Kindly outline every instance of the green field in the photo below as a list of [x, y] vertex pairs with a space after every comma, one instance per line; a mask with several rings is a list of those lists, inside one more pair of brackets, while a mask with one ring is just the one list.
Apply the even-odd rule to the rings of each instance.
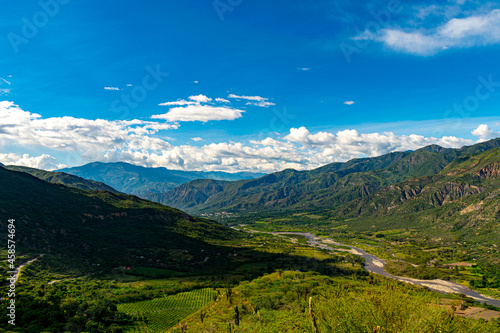
[[118, 304], [118, 311], [130, 315], [134, 320], [134, 325], [129, 328], [126, 332], [166, 332], [186, 317], [213, 301], [214, 295], [218, 295], [217, 290], [206, 288], [188, 292], [180, 293], [173, 295], [140, 302]]

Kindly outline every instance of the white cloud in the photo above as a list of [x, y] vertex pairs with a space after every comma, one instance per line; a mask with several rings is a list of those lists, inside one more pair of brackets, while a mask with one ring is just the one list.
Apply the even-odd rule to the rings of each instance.
[[13, 165], [22, 166], [39, 169], [47, 170], [51, 170], [60, 169], [67, 166], [63, 164], [58, 164], [56, 160], [53, 156], [47, 154], [43, 154], [39, 156], [34, 157], [30, 157], [29, 154], [24, 154], [21, 156], [12, 153], [6, 154], [0, 154], [0, 161], [5, 165]]
[[215, 171], [238, 171], [273, 172], [287, 168], [301, 170], [315, 168], [329, 163], [346, 161], [355, 158], [367, 156], [376, 156], [395, 151], [414, 150], [430, 144], [437, 144], [447, 147], [457, 148], [475, 142], [455, 137], [431, 138], [412, 134], [399, 136], [392, 133], [360, 133], [355, 130], [346, 130], [335, 133], [323, 132], [311, 133], [304, 127], [291, 129], [289, 135], [282, 139], [268, 138], [258, 141], [252, 140], [247, 144], [240, 142], [213, 143], [198, 147], [187, 145], [176, 146], [160, 152], [149, 153], [121, 154], [119, 159], [127, 162], [151, 166], [160, 166], [177, 169]]
[[479, 137], [479, 141], [484, 141], [495, 138], [500, 137], [500, 132], [494, 132], [489, 126], [485, 124], [480, 124], [476, 129], [471, 132], [472, 135]]
[[348, 105], [352, 105], [356, 103], [353, 101], [345, 101], [344, 104]]
[[125, 86], [129, 87], [132, 87], [132, 84], [128, 84]]
[[265, 101], [261, 101], [259, 102], [248, 102], [244, 105], [253, 105], [261, 107], [263, 107], [267, 108], [267, 107], [275, 105], [275, 103]]
[[207, 96], [200, 94], [201, 95], [194, 96], [190, 96], [189, 99], [194, 101], [198, 103], [208, 103], [212, 101], [212, 99], [207, 97]]
[[322, 155], [331, 157], [331, 162], [346, 160], [362, 156], [377, 156], [395, 151], [401, 151], [414, 150], [432, 144], [436, 144], [445, 147], [455, 148], [475, 143], [471, 140], [464, 139], [453, 137], [445, 137], [441, 138], [427, 137], [415, 134], [398, 136], [391, 132], [386, 132], [382, 134], [376, 133], [360, 133], [355, 130], [347, 130], [339, 131], [335, 134], [327, 132], [320, 132], [312, 134], [304, 127], [290, 129], [290, 134], [284, 137], [286, 141], [297, 143], [309, 148], [319, 149]]
[[[397, 51], [424, 56], [433, 55], [443, 50], [451, 48], [464, 48], [496, 44], [500, 43], [500, 9], [494, 9], [484, 13], [471, 14], [466, 17], [446, 19], [447, 21], [435, 27], [426, 29], [413, 27], [409, 29], [395, 28], [382, 29], [375, 33], [366, 31], [353, 39], [366, 39], [375, 40], [383, 43], [390, 48]], [[435, 6], [433, 7], [428, 7], [425, 11], [421, 11], [421, 18], [425, 18], [431, 13], [435, 13], [441, 9]]]
[[178, 106], [189, 105], [193, 105], [197, 103], [193, 101], [179, 100], [177, 101], [168, 102], [157, 104], [160, 106]]
[[213, 120], [233, 120], [241, 117], [245, 111], [226, 107], [212, 107], [214, 106], [195, 104], [197, 105], [189, 105], [185, 107], [178, 107], [170, 109], [166, 114], [153, 115], [151, 119], [164, 119], [171, 122], [182, 121], [184, 122], [189, 121], [198, 121], [205, 122]]
[[250, 143], [265, 146], [270, 146], [284, 148], [284, 147], [289, 148], [293, 148], [293, 144], [292, 144], [288, 142], [281, 141], [268, 137], [266, 139], [258, 141], [256, 140], [250, 140]]
[[[201, 94], [200, 94], [201, 95], [191, 96], [188, 97], [189, 101], [183, 100], [185, 99], [169, 102], [167, 102], [159, 104], [161, 106], [177, 106], [194, 105], [204, 103], [210, 103], [213, 99]], [[217, 97], [216, 101], [223, 100], [218, 98]]]
[[[184, 121], [200, 121], [205, 122], [215, 120], [233, 120], [241, 117], [243, 112], [245, 111], [224, 106], [220, 106], [206, 105], [208, 104], [212, 104], [213, 99], [201, 94], [200, 95], [190, 96], [189, 95], [188, 100], [181, 100], [158, 104], [161, 106], [178, 106], [180, 107], [171, 108], [168, 113], [154, 115], [150, 118], [155, 119], [164, 119], [171, 122]], [[229, 100], [222, 98], [216, 98], [214, 102], [221, 103], [230, 103]], [[266, 103], [263, 100], [261, 103]]]
[[[259, 107], [263, 107], [267, 108], [267, 107], [276, 105], [275, 103], [266, 101], [262, 101], [260, 102], [254, 103], [252, 104]], [[248, 102], [247, 104], [249, 104]]]
[[0, 82], [0, 84], [5, 83], [9, 85], [11, 85], [11, 82], [10, 82], [5, 79], [0, 77], [0, 80], [3, 82]]
[[311, 70], [311, 68], [305, 67], [303, 67], [299, 68], [301, 67], [297, 68], [297, 70], [302, 71], [307, 71]]
[[69, 153], [76, 153], [86, 158], [97, 160], [105, 153], [112, 151], [130, 150], [152, 150], [167, 149], [171, 147], [170, 143], [151, 136], [161, 130], [176, 129], [180, 125], [174, 124], [167, 124], [149, 121], [135, 120], [125, 121], [121, 120], [111, 121], [99, 119], [93, 120], [69, 117], [60, 117], [44, 118], [40, 115], [23, 110], [12, 102], [2, 101], [0, 105], [0, 147], [12, 146], [19, 147], [26, 147], [32, 149], [47, 149]]
[[[432, 144], [456, 148], [474, 143], [474, 141], [452, 136], [437, 138], [413, 134], [407, 135], [397, 135], [391, 132], [377, 133], [361, 133], [353, 129], [349, 129], [335, 132], [323, 131], [311, 133], [306, 127], [291, 128], [288, 134], [282, 138], [270, 137], [242, 142], [226, 142], [205, 144], [200, 147], [188, 144], [176, 146], [172, 145], [159, 131], [178, 128], [177, 124], [138, 120], [120, 121], [96, 120], [68, 117], [43, 118], [41, 115], [23, 110], [11, 102], [3, 101], [0, 106], [0, 162], [7, 164], [14, 164], [46, 169], [54, 169], [64, 164], [72, 166], [95, 161], [110, 162], [121, 161], [149, 167], [163, 167], [188, 170], [273, 172], [289, 168], [301, 170], [314, 168], [333, 162], [342, 162], [354, 158], [369, 156], [377, 156], [391, 152], [413, 150]], [[485, 125], [481, 125], [472, 132], [482, 140], [499, 135]], [[209, 119], [214, 117], [212, 106], [190, 105], [195, 108], [208, 108], [209, 112], [198, 114], [195, 118]], [[201, 137], [192, 137], [193, 142], [201, 142]], [[15, 149], [16, 153], [7, 153], [9, 149]], [[186, 115], [177, 114], [178, 119]], [[34, 150], [38, 156], [32, 156]], [[185, 108], [179, 108], [183, 113]]]
[[228, 97], [230, 98], [237, 99], [241, 99], [255, 101], [265, 101], [269, 99], [267, 98], [266, 98], [258, 96], [247, 96], [241, 95], [229, 94]]
[[193, 83], [197, 84], [198, 83], [200, 82], [198, 81], [193, 81]]
[[121, 90], [117, 87], [104, 87], [105, 90], [117, 91]]
[[266, 107], [266, 108], [270, 106], [275, 105], [275, 103], [267, 101], [270, 99], [259, 96], [249, 96], [241, 95], [229, 94], [227, 98], [245, 100], [250, 101], [245, 104], [248, 105], [253, 105], [261, 107]]

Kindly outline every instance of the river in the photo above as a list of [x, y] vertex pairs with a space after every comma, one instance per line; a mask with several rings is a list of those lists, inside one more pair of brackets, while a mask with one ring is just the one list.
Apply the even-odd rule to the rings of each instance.
[[[309, 245], [332, 251], [345, 251], [363, 257], [365, 260], [365, 269], [369, 272], [377, 274], [404, 282], [426, 287], [432, 290], [444, 293], [454, 293], [463, 294], [474, 299], [479, 302], [484, 303], [498, 307], [500, 307], [500, 300], [494, 299], [483, 295], [460, 284], [439, 279], [429, 280], [422, 280], [410, 278], [391, 275], [385, 269], [385, 262], [374, 255], [368, 253], [360, 248], [336, 242], [329, 238], [318, 237], [312, 233], [294, 232], [263, 232], [275, 235], [285, 234], [292, 235], [300, 235], [307, 238]], [[326, 244], [348, 247], [350, 249], [334, 249]], [[261, 232], [252, 230], [248, 232]]]

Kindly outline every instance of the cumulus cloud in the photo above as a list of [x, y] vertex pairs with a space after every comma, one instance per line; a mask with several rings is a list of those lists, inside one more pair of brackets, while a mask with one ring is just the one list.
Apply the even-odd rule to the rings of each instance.
[[344, 104], [348, 105], [352, 105], [356, 103], [353, 101], [345, 101]]
[[53, 156], [47, 154], [43, 154], [39, 156], [34, 157], [30, 157], [29, 154], [24, 154], [21, 156], [13, 153], [5, 154], [0, 154], [0, 160], [3, 164], [8, 165], [13, 165], [22, 166], [39, 169], [47, 170], [51, 170], [60, 169], [67, 166], [63, 164], [58, 164], [56, 160]]
[[104, 87], [105, 90], [117, 91], [121, 90], [117, 87]]
[[[202, 94], [187, 97], [189, 100], [180, 100], [167, 102], [159, 104], [159, 106], [178, 106], [170, 109], [167, 113], [153, 115], [151, 119], [163, 119], [172, 122], [179, 122], [198, 121], [205, 122], [209, 121], [232, 120], [242, 117], [243, 110], [230, 107], [222, 104], [231, 104], [230, 100], [223, 98], [215, 98], [215, 100]], [[261, 107], [268, 107], [275, 104], [268, 101], [268, 98], [257, 96], [241, 96], [230, 94], [229, 98], [247, 101], [246, 105], [253, 105]]]
[[153, 166], [161, 166], [174, 169], [183, 168], [187, 170], [274, 172], [288, 168], [300, 170], [315, 168], [329, 163], [346, 161], [353, 158], [378, 156], [389, 152], [413, 150], [432, 144], [455, 148], [474, 143], [473, 141], [454, 137], [433, 138], [416, 135], [396, 135], [390, 132], [381, 134], [377, 133], [360, 133], [355, 130], [346, 130], [335, 133], [325, 132], [312, 133], [304, 127], [290, 129], [290, 133], [282, 139], [278, 139], [269, 137], [262, 140], [251, 140], [246, 144], [242, 142], [228, 142], [207, 144], [201, 147], [186, 145], [176, 146], [160, 152], [147, 153], [141, 152], [133, 154], [129, 153], [122, 153], [119, 159], [126, 162]]
[[[154, 115], [150, 118], [155, 119], [163, 119], [171, 122], [175, 122], [179, 121], [183, 122], [192, 121], [199, 121], [204, 122], [216, 120], [233, 120], [242, 117], [243, 110], [233, 108], [224, 106], [213, 106], [213, 99], [201, 94], [200, 95], [190, 96], [188, 97], [189, 101], [182, 100], [158, 104], [161, 106], [178, 106], [180, 107], [171, 108], [168, 113]], [[221, 98], [216, 98], [214, 102], [221, 103], [229, 103], [229, 100]]]
[[189, 99], [195, 101], [197, 103], [207, 103], [212, 101], [212, 99], [207, 97], [207, 96], [200, 94], [201, 95], [194, 96], [190, 96]]
[[215, 120], [233, 120], [242, 117], [243, 110], [235, 109], [227, 107], [217, 107], [206, 105], [195, 104], [184, 107], [171, 108], [168, 113], [164, 114], [153, 115], [151, 119], [163, 119], [172, 122], [180, 121], [184, 122], [193, 121], [198, 121], [205, 122]]
[[[212, 98], [210, 98], [204, 95], [200, 94], [201, 95], [191, 96], [188, 97], [189, 101], [183, 99], [175, 101], [167, 102], [159, 104], [159, 106], [177, 106], [194, 105], [204, 103], [208, 103], [212, 101]], [[216, 101], [220, 100], [217, 97]]]
[[[439, 25], [425, 28], [421, 27], [399, 28], [388, 28], [373, 32], [368, 30], [354, 38], [355, 39], [380, 41], [393, 50], [423, 56], [433, 55], [443, 50], [451, 48], [464, 48], [496, 44], [500, 43], [500, 9], [493, 9], [486, 12], [477, 12], [464, 17], [457, 18], [457, 17], [450, 18], [445, 16], [446, 20]], [[443, 11], [448, 15], [452, 15], [449, 11], [434, 5], [420, 10], [419, 17], [425, 19], [430, 15]], [[457, 10], [454, 15], [462, 14], [460, 10]]]
[[479, 141], [484, 141], [495, 138], [500, 137], [500, 132], [494, 132], [489, 126], [485, 124], [481, 124], [475, 129], [470, 133], [473, 135], [479, 137]]
[[[456, 148], [474, 143], [474, 141], [451, 136], [438, 138], [415, 135], [397, 135], [391, 132], [377, 133], [361, 133], [353, 129], [331, 132], [327, 131], [311, 132], [305, 127], [291, 128], [286, 136], [239, 142], [208, 143], [199, 147], [187, 144], [175, 146], [167, 141], [163, 134], [158, 131], [178, 128], [178, 124], [138, 120], [120, 121], [96, 120], [68, 117], [43, 118], [41, 115], [23, 110], [11, 102], [0, 102], [0, 146], [3, 152], [0, 156], [0, 162], [7, 164], [14, 164], [46, 169], [55, 169], [64, 164], [72, 166], [95, 161], [110, 162], [121, 161], [149, 167], [163, 167], [188, 170], [273, 172], [289, 168], [300, 170], [315, 168], [329, 163], [346, 161], [350, 159], [369, 156], [378, 156], [389, 152], [413, 150], [432, 144]], [[486, 125], [481, 125], [472, 132], [482, 140], [498, 135]], [[5, 151], [14, 146], [17, 152], [26, 149], [23, 153], [10, 154]], [[201, 137], [192, 137], [192, 141], [201, 142]], [[36, 151], [38, 156], [26, 155], [26, 153]], [[71, 160], [63, 156], [76, 156]]]
[[297, 68], [297, 70], [302, 71], [307, 71], [311, 70], [311, 68], [305, 67], [301, 67]]
[[138, 150], [150, 150], [167, 149], [171, 147], [169, 143], [161, 139], [152, 137], [158, 131], [178, 128], [178, 124], [166, 124], [150, 121], [137, 120], [123, 121], [111, 121], [99, 119], [93, 120], [69, 117], [60, 117], [44, 118], [40, 115], [23, 110], [12, 102], [2, 101], [0, 105], [0, 147], [7, 146], [12, 146], [36, 148], [45, 148], [53, 150], [69, 152], [77, 152], [86, 157], [97, 159], [105, 152], [114, 151], [120, 151], [125, 149]]
[[270, 99], [259, 96], [250, 96], [240, 95], [230, 94], [229, 93], [228, 98], [234, 99], [245, 100], [249, 101], [245, 104], [248, 105], [253, 105], [261, 107], [267, 107], [275, 105], [275, 103], [267, 101]]
[[413, 150], [432, 144], [436, 144], [444, 147], [457, 148], [475, 143], [471, 140], [464, 139], [453, 137], [444, 137], [440, 138], [428, 137], [413, 134], [409, 135], [402, 135], [398, 136], [391, 132], [380, 133], [360, 133], [355, 130], [348, 130], [338, 131], [336, 134], [328, 132], [320, 132], [312, 134], [304, 127], [290, 129], [290, 134], [284, 137], [285, 140], [303, 145], [303, 146], [321, 150], [321, 154], [331, 157], [330, 162], [346, 160], [362, 156], [377, 156], [391, 152]]

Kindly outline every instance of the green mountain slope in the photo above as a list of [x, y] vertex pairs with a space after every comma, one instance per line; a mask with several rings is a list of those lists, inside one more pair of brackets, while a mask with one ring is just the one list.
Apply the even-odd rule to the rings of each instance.
[[25, 167], [19, 166], [7, 166], [6, 168], [10, 170], [15, 171], [24, 172], [43, 180], [53, 183], [58, 184], [64, 185], [77, 188], [84, 190], [91, 191], [108, 191], [116, 193], [120, 193], [112, 187], [100, 182], [86, 179], [76, 176], [62, 172], [54, 172]]
[[86, 191], [46, 182], [25, 173], [0, 168], [0, 217], [1, 240], [7, 242], [7, 219], [15, 219], [16, 233], [15, 237], [18, 253], [45, 254], [44, 261], [66, 266], [82, 271], [88, 271], [98, 265], [100, 269], [128, 265], [154, 266], [172, 269], [188, 270], [194, 263], [202, 261], [206, 256], [214, 256], [220, 249], [207, 243], [207, 241], [240, 237], [238, 233], [213, 221], [193, 217], [181, 211], [132, 196], [102, 191], [96, 192]]
[[[195, 181], [184, 184], [173, 190], [161, 196], [160, 202], [167, 203], [172, 206], [179, 207], [195, 212], [225, 210], [231, 211], [272, 209], [289, 207], [299, 202], [304, 194], [322, 190], [329, 187], [340, 179], [351, 173], [364, 171], [380, 167], [386, 167], [410, 154], [406, 152], [401, 152], [374, 158], [353, 160], [346, 163], [336, 163], [311, 171], [298, 171], [290, 169], [275, 173], [256, 179], [231, 182]], [[198, 203], [193, 205], [192, 198], [198, 198]]]
[[447, 149], [437, 146], [429, 146], [413, 152], [399, 152], [372, 158], [355, 159], [345, 163], [334, 163], [314, 170], [306, 171], [285, 170], [256, 179], [231, 182], [209, 181], [193, 181], [182, 185], [166, 193], [156, 195], [155, 200], [194, 213], [211, 213], [219, 211], [226, 211], [239, 213], [272, 210], [305, 210], [331, 208], [374, 193], [386, 187], [411, 178], [436, 175], [458, 157], [481, 152], [500, 146], [500, 138], [491, 141], [459, 149]]
[[479, 154], [463, 156], [457, 158], [436, 175], [410, 179], [390, 186], [369, 196], [355, 200], [335, 210], [335, 216], [343, 218], [374, 219], [379, 223], [396, 223], [400, 226], [431, 229], [442, 234], [451, 231], [462, 233], [474, 233], [478, 236], [487, 236], [491, 241], [500, 239], [500, 149], [492, 149]]
[[124, 193], [136, 195], [146, 199], [155, 199], [155, 194], [166, 192], [184, 183], [197, 179], [229, 180], [230, 181], [255, 178], [265, 175], [243, 172], [235, 173], [170, 170], [165, 168], [148, 168], [121, 162], [115, 163], [107, 163], [95, 162], [78, 167], [69, 168], [58, 170], [87, 179], [102, 182]]

